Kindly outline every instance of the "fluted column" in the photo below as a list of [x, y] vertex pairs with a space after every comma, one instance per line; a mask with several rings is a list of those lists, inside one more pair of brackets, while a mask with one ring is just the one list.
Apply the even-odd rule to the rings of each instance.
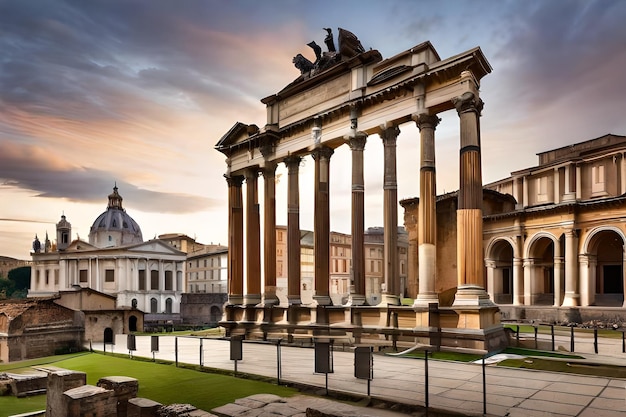
[[260, 208], [258, 198], [258, 172], [257, 168], [249, 168], [245, 171], [246, 185], [246, 285], [246, 291], [244, 297], [244, 304], [249, 305], [255, 305], [261, 303], [261, 274], [260, 241]]
[[383, 186], [384, 196], [384, 277], [385, 287], [382, 296], [382, 304], [388, 304], [399, 305], [399, 300], [398, 247], [397, 236], [398, 221], [397, 178], [396, 145], [398, 136], [401, 130], [396, 126], [385, 126], [382, 127], [380, 134], [384, 147], [384, 182]]
[[471, 92], [467, 92], [452, 100], [460, 119], [460, 187], [458, 197], [457, 222], [457, 266], [458, 288], [454, 303], [455, 306], [464, 305], [493, 305], [485, 290], [483, 243], [482, 202], [482, 185], [480, 139], [480, 126], [479, 119], [483, 104], [481, 99]]
[[[229, 240], [228, 263], [228, 304], [243, 304], [243, 205], [242, 188], [243, 176], [231, 176], [226, 178], [228, 183], [229, 191]], [[150, 274], [150, 271], [146, 271], [146, 275]]]
[[420, 114], [415, 120], [420, 132], [420, 196], [418, 210], [418, 248], [419, 270], [419, 292], [413, 305], [427, 306], [432, 303], [438, 303], [438, 296], [435, 290], [436, 272], [436, 233], [437, 229], [436, 218], [436, 177], [435, 154], [435, 129], [440, 120], [436, 115]]
[[570, 230], [565, 233], [565, 294], [562, 306], [578, 306], [580, 297], [578, 291], [578, 233], [574, 230]]
[[524, 278], [523, 261], [521, 258], [513, 257], [513, 293], [512, 304], [517, 306], [523, 304], [524, 289], [523, 288]]
[[273, 162], [267, 162], [262, 171], [264, 178], [264, 275], [264, 292], [262, 301], [264, 305], [272, 305], [280, 303], [276, 294], [276, 196], [276, 189], [275, 172], [277, 165]]
[[299, 212], [299, 165], [301, 161], [301, 157], [297, 156], [290, 156], [284, 160], [288, 170], [288, 224], [287, 229], [288, 257], [287, 261], [288, 265], [288, 301], [289, 305], [297, 305], [301, 304], [301, 291], [300, 287], [301, 275], [301, 250], [300, 235]]
[[349, 144], [352, 156], [352, 215], [351, 222], [352, 244], [351, 248], [353, 289], [351, 287], [348, 304], [351, 305], [359, 305], [364, 304], [366, 299], [365, 294], [366, 283], [365, 274], [364, 216], [364, 148], [366, 143], [367, 137], [364, 133], [356, 132], [358, 133], [349, 139]]

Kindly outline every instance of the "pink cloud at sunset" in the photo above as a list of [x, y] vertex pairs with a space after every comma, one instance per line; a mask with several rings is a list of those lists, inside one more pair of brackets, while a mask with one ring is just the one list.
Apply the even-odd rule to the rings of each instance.
[[[44, 2], [0, 2], [0, 192], [0, 255], [27, 259], [34, 234], [53, 233], [54, 224], [64, 212], [76, 233], [86, 238], [91, 223], [106, 207], [106, 198], [116, 183], [128, 212], [141, 226], [145, 237], [176, 232], [196, 236], [200, 242], [227, 242], [225, 158], [213, 146], [237, 122], [265, 126], [266, 110], [260, 100], [281, 90], [300, 75], [291, 60], [299, 52], [313, 60], [313, 51], [305, 45], [313, 39], [322, 46], [326, 27], [348, 29], [357, 35], [366, 49], [377, 49], [386, 59], [429, 39], [443, 59], [480, 45], [494, 71], [482, 80], [481, 96], [485, 103], [481, 121], [483, 176], [485, 184], [506, 177], [513, 171], [536, 164], [536, 153], [612, 133], [626, 135], [624, 115], [626, 88], [622, 73], [626, 65], [626, 3], [619, 0], [442, 1], [374, 0], [317, 1], [283, 0], [184, 1], [146, 0], [51, 0]], [[458, 187], [458, 115], [446, 111], [436, 132], [438, 193], [453, 191]], [[331, 165], [331, 229], [349, 233], [350, 153], [338, 147]], [[403, 124], [398, 142], [398, 195], [400, 199], [418, 196], [419, 135], [414, 124]], [[369, 137], [366, 147], [366, 226], [382, 225], [382, 143], [376, 135]], [[312, 229], [312, 161], [307, 157], [301, 169], [302, 228]], [[286, 222], [286, 181], [279, 180], [277, 222]], [[286, 170], [280, 165], [278, 171], [286, 180]]]

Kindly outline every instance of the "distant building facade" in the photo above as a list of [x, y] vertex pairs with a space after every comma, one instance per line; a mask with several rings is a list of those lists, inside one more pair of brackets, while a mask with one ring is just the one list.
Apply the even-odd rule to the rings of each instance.
[[31, 279], [29, 297], [50, 296], [77, 286], [91, 289], [117, 297], [117, 308], [135, 308], [150, 314], [145, 320], [176, 320], [180, 312], [181, 294], [185, 291], [184, 273], [185, 253], [164, 241], [157, 239], [144, 242], [140, 227], [122, 208], [122, 199], [116, 186], [110, 196], [106, 211], [96, 218], [90, 230], [89, 242], [78, 239], [71, 242], [71, 225], [63, 215], [57, 226], [57, 242], [55, 247], [47, 240], [44, 246], [36, 239], [33, 245]]
[[201, 245], [201, 247], [196, 247], [196, 250], [187, 254], [186, 265], [186, 287], [188, 293], [202, 293], [227, 294], [227, 286], [228, 248], [220, 245]]
[[[511, 173], [510, 177], [483, 186], [483, 244], [487, 290], [492, 300], [501, 306], [541, 306], [563, 308], [578, 307], [625, 307], [626, 257], [626, 136], [609, 134], [595, 139], [539, 153], [538, 165]], [[452, 217], [456, 208], [456, 192], [437, 197], [437, 292], [453, 291], [456, 286], [456, 223]], [[409, 231], [411, 245], [415, 245], [418, 199], [402, 200], [405, 211], [405, 225]], [[411, 259], [409, 265], [409, 289], [417, 290], [419, 259]]]

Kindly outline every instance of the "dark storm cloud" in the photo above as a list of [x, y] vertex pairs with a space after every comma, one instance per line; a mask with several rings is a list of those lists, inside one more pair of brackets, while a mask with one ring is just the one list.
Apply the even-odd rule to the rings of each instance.
[[0, 177], [6, 185], [17, 187], [34, 191], [39, 197], [50, 198], [63, 198], [71, 201], [82, 202], [101, 202], [106, 205], [106, 197], [116, 183], [121, 193], [134, 208], [147, 212], [164, 213], [190, 213], [202, 211], [213, 206], [219, 206], [219, 201], [208, 198], [177, 193], [156, 192], [137, 187], [116, 177], [114, 173], [67, 164], [62, 161], [52, 159], [47, 153], [32, 146], [15, 145], [7, 143], [0, 143]]
[[626, 83], [615, 84], [626, 65], [626, 7], [623, 1], [570, 1], [512, 2], [506, 18], [507, 26], [498, 31], [507, 41], [503, 43], [495, 58], [507, 74], [508, 93], [510, 99], [527, 99], [531, 104], [540, 108], [551, 105], [555, 101], [578, 96], [578, 102], [572, 100], [570, 112], [592, 103], [622, 103], [626, 88]]
[[[165, 96], [184, 94], [201, 109], [218, 102], [235, 103], [245, 99], [243, 91], [246, 87], [259, 89], [258, 84], [239, 75], [248, 68], [255, 56], [238, 47], [242, 40], [219, 31], [219, 27], [229, 21], [227, 10], [220, 10], [222, 18], [218, 21], [212, 9], [224, 7], [223, 2], [115, 1], [65, 1], [5, 2], [0, 5], [0, 50], [4, 51], [0, 65], [0, 107], [11, 106], [39, 114], [71, 116], [82, 121], [97, 118], [124, 119], [128, 114], [117, 110], [121, 102], [141, 108], [159, 92]], [[238, 49], [240, 65], [232, 59], [233, 49]], [[224, 85], [241, 85], [239, 92]]]

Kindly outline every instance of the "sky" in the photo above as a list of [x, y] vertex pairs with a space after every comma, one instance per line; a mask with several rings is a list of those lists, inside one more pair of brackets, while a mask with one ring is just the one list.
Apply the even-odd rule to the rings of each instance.
[[[0, 255], [29, 260], [34, 236], [55, 238], [55, 224], [64, 214], [72, 225], [72, 239], [88, 239], [90, 225], [106, 208], [108, 195], [117, 183], [126, 210], [141, 226], [145, 240], [166, 233], [183, 233], [203, 243], [227, 243], [227, 193], [225, 156], [214, 149], [217, 142], [237, 122], [265, 126], [265, 107], [259, 100], [280, 90], [300, 76], [291, 59], [300, 52], [313, 61], [314, 53], [306, 44], [313, 40], [322, 46], [326, 27], [353, 31], [366, 49], [376, 49], [386, 59], [428, 40], [443, 59], [479, 46], [494, 70], [481, 80], [481, 97], [485, 103], [480, 122], [484, 184], [508, 177], [511, 172], [537, 165], [537, 153], [609, 134], [626, 135], [626, 1], [616, 0], [430, 0], [332, 0], [201, 1], [127, 0], [0, 0]], [[458, 190], [459, 122], [455, 112], [444, 112], [436, 132], [437, 193]], [[331, 158], [331, 230], [350, 233], [350, 151], [342, 145]], [[402, 124], [398, 144], [398, 199], [419, 197], [419, 132], [413, 123]], [[382, 141], [375, 135], [369, 137], [365, 149], [366, 227], [383, 225]], [[301, 228], [313, 230], [313, 162], [309, 156], [302, 163], [300, 179]], [[286, 170], [281, 163], [277, 172], [277, 224], [286, 224]]]

